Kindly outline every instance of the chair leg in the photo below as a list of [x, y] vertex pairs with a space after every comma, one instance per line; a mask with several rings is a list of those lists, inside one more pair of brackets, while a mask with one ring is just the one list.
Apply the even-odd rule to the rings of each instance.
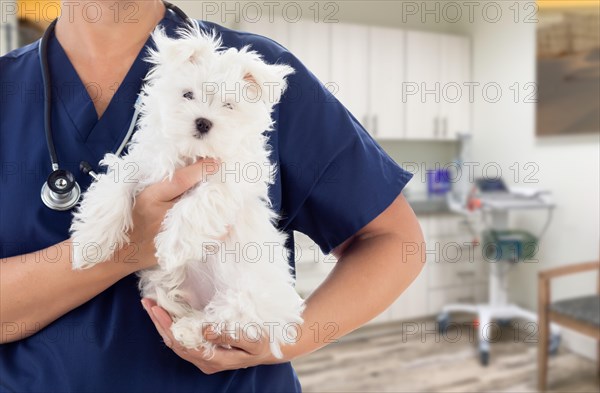
[[540, 280], [538, 289], [539, 293], [538, 316], [538, 323], [539, 327], [538, 336], [538, 390], [545, 393], [547, 384], [548, 357], [549, 347], [549, 338], [550, 324], [548, 319], [547, 306], [549, 298], [549, 286], [547, 281]]

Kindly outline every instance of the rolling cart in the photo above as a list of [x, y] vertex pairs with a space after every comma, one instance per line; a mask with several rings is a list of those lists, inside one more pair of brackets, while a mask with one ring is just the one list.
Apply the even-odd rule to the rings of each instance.
[[[501, 324], [516, 318], [537, 323], [537, 314], [508, 302], [508, 270], [519, 262], [534, 257], [538, 242], [550, 224], [554, 207], [547, 194], [535, 194], [526, 196], [509, 193], [499, 195], [482, 193], [479, 198], [481, 218], [483, 222], [482, 239], [482, 248], [484, 259], [490, 264], [489, 279], [489, 304], [447, 304], [438, 316], [437, 320], [440, 331], [445, 332], [450, 322], [450, 314], [454, 312], [461, 312], [475, 314], [478, 318], [479, 355], [480, 363], [485, 366], [489, 363], [490, 349], [489, 330], [493, 321], [497, 321]], [[528, 209], [547, 210], [547, 220], [540, 234], [536, 237], [524, 231], [509, 230], [509, 216], [511, 211]], [[556, 353], [560, 343], [560, 330], [558, 326], [551, 325], [550, 353]], [[474, 215], [464, 207], [449, 203], [451, 209], [467, 216]], [[473, 217], [466, 217], [467, 222]], [[477, 234], [477, 229], [472, 231]]]

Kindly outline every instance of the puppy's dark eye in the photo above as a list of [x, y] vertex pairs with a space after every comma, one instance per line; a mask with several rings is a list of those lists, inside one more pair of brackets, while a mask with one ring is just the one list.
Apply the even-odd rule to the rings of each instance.
[[188, 100], [192, 100], [194, 99], [194, 95], [192, 91], [188, 91], [184, 93], [183, 96], [185, 98]]
[[225, 103], [224, 102], [223, 107], [231, 110], [233, 109], [233, 105], [230, 103]]

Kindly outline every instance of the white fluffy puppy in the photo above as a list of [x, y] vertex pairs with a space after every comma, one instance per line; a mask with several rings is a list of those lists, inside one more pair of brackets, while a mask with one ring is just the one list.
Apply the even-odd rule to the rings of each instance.
[[286, 88], [286, 76], [294, 72], [290, 66], [266, 64], [257, 53], [246, 48], [221, 50], [219, 38], [203, 33], [197, 28], [179, 32], [179, 38], [169, 38], [160, 28], [152, 34], [157, 49], [150, 52], [149, 60], [153, 65], [143, 89], [138, 127], [124, 157], [107, 154], [101, 163], [109, 170], [91, 185], [75, 214], [71, 229], [74, 244], [73, 267], [77, 269], [88, 268], [111, 257], [114, 251], [129, 242], [127, 232], [132, 228], [132, 209], [137, 194], [147, 186], [171, 177], [176, 169], [202, 158], [213, 158], [220, 162], [219, 171], [183, 195], [167, 214], [155, 242], [158, 267], [139, 272], [141, 295], [154, 299], [173, 316], [172, 331], [181, 344], [189, 348], [205, 348], [210, 353], [214, 347], [203, 339], [201, 331], [209, 323], [219, 332], [234, 335], [236, 329], [250, 339], [268, 338], [272, 354], [282, 357], [280, 346], [293, 339], [302, 320], [303, 302], [295, 290], [287, 259], [286, 236], [274, 227], [276, 216], [269, 205], [268, 187], [274, 179], [265, 132], [272, 130], [271, 112]]

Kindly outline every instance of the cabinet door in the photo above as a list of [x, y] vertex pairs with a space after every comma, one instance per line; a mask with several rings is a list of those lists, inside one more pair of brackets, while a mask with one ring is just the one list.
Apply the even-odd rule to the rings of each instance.
[[442, 139], [456, 139], [459, 133], [470, 133], [470, 115], [469, 88], [464, 84], [470, 81], [470, 42], [467, 37], [457, 36], [445, 35], [441, 38], [442, 42], [441, 81], [442, 85], [441, 116], [441, 126], [440, 131]]
[[332, 91], [335, 95], [367, 130], [371, 129], [367, 116], [369, 112], [368, 81], [368, 27], [364, 26], [348, 24], [338, 24], [331, 27], [332, 38], [331, 43], [331, 80], [334, 85]]
[[264, 17], [254, 22], [245, 19], [239, 24], [238, 29], [242, 31], [245, 31], [261, 35], [269, 38], [277, 42], [283, 46], [288, 48], [289, 40], [289, 23], [282, 18], [275, 18], [271, 23], [268, 17]]
[[369, 59], [370, 111], [370, 131], [373, 136], [382, 139], [399, 139], [404, 137], [404, 106], [402, 102], [402, 85], [404, 81], [404, 47], [405, 35], [404, 31], [397, 29], [373, 27], [370, 31], [369, 44]]
[[331, 61], [330, 52], [331, 48], [330, 41], [330, 36], [331, 24], [323, 23], [315, 23], [312, 21], [302, 21], [289, 24], [289, 44], [288, 48], [309, 70], [313, 72], [322, 83], [327, 84], [330, 80], [330, 73]]
[[391, 305], [391, 319], [396, 321], [399, 320], [408, 320], [416, 318], [420, 318], [427, 315], [427, 266], [425, 266], [422, 272], [395, 302]]
[[439, 108], [440, 94], [440, 34], [411, 31], [407, 32], [406, 69], [405, 95], [406, 103], [406, 127], [405, 134], [407, 138], [416, 139], [433, 139], [439, 137], [440, 129], [440, 112]]

